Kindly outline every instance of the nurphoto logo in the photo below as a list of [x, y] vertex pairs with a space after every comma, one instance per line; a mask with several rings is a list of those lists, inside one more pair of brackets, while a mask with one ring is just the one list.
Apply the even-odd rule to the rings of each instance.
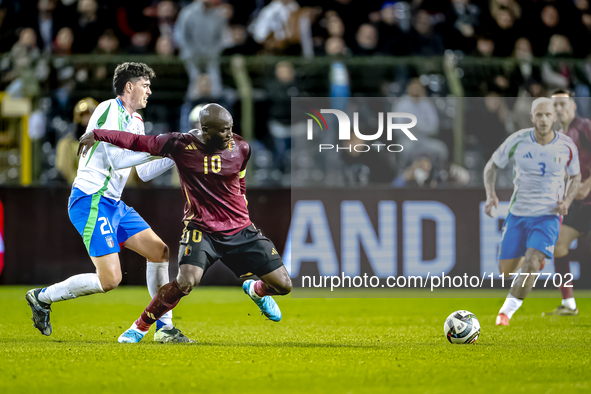
[[[374, 141], [378, 140], [382, 137], [384, 130], [384, 118], [386, 118], [386, 137], [387, 141], [393, 141], [394, 130], [401, 130], [411, 141], [418, 141], [409, 129], [413, 127], [417, 124], [417, 120], [416, 116], [410, 113], [394, 112], [389, 112], [384, 116], [383, 112], [378, 112], [378, 131], [372, 134], [364, 134], [359, 129], [359, 112], [353, 112], [353, 132], [358, 139], [364, 141]], [[351, 124], [349, 116], [345, 112], [334, 109], [320, 109], [320, 112], [308, 107], [302, 107], [308, 112], [304, 112], [312, 118], [307, 120], [307, 140], [314, 140], [313, 133], [314, 122], [319, 126], [321, 131], [328, 131], [328, 126], [326, 121], [322, 114], [332, 114], [337, 117], [338, 125], [338, 139], [341, 141], [347, 141], [351, 140]], [[319, 152], [334, 150], [335, 151], [343, 150], [361, 152], [366, 152], [370, 151], [372, 146], [376, 147], [378, 152], [385, 151], [394, 153], [403, 151], [403, 146], [399, 144], [386, 144], [382, 143], [360, 144], [350, 144], [342, 146], [332, 144], [322, 143], [319, 146]], [[410, 123], [397, 123], [405, 119], [410, 119]]]

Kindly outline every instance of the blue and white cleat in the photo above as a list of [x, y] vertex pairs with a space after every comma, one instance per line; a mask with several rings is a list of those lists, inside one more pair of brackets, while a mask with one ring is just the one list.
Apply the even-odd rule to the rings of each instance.
[[145, 334], [143, 334], [137, 331], [130, 328], [130, 329], [126, 330], [123, 334], [122, 333], [118, 339], [119, 344], [120, 343], [136, 343], [140, 342], [143, 338]]
[[248, 295], [255, 303], [260, 309], [263, 315], [264, 315], [269, 319], [273, 321], [278, 322], [281, 320], [282, 316], [281, 312], [277, 304], [271, 296], [267, 296], [261, 297], [255, 294], [254, 288], [255, 280], [246, 280], [242, 286], [244, 293]]

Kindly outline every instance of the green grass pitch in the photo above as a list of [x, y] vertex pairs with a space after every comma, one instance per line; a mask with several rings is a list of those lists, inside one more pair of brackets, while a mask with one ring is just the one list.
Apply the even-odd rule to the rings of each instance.
[[[127, 328], [149, 302], [146, 288], [125, 287], [108, 293], [55, 304], [52, 313], [53, 335], [45, 338], [31, 325], [29, 308], [24, 298], [27, 287], [0, 287], [0, 393], [192, 393], [279, 393], [290, 392], [371, 393], [412, 392], [435, 393], [465, 392], [474, 393], [570, 393], [591, 391], [591, 304], [590, 293], [576, 292], [580, 314], [576, 317], [542, 317], [542, 313], [555, 307], [559, 301], [559, 292], [555, 291], [556, 298], [530, 298], [511, 320], [511, 327], [494, 327], [494, 320], [503, 298], [356, 299], [350, 298], [310, 299], [279, 297], [278, 301], [283, 313], [283, 322], [273, 323], [261, 317], [256, 306], [237, 288], [198, 288], [174, 310], [176, 325], [199, 344], [178, 345], [153, 343], [151, 331], [138, 345], [123, 345], [116, 342], [118, 335]], [[448, 314], [459, 309], [466, 309], [476, 314], [482, 325], [481, 335], [475, 345], [450, 345], [443, 335], [443, 323]]]

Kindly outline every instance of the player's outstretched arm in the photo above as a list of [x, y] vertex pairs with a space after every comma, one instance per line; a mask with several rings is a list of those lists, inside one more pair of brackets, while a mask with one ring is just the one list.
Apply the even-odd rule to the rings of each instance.
[[[148, 164], [152, 161], [160, 158], [147, 152], [133, 151], [109, 144], [104, 147], [104, 148], [112, 169], [117, 170]], [[92, 132], [88, 132], [80, 138], [80, 142], [78, 150], [78, 155], [82, 154], [83, 158], [90, 151], [91, 156], [96, 148], [97, 148], [100, 141], [96, 140]]]
[[485, 213], [491, 217], [492, 217], [492, 207], [498, 208], [498, 203], [499, 201], [495, 191], [495, 186], [497, 175], [498, 168], [491, 157], [486, 165], [484, 171], [484, 182], [486, 193], [487, 198], [485, 208]]
[[154, 156], [164, 156], [164, 152], [168, 142], [173, 140], [171, 134], [151, 136], [139, 135], [120, 131], [96, 129], [91, 132], [86, 133], [79, 139], [80, 143], [78, 151], [78, 155], [85, 156], [88, 151], [91, 150], [96, 142], [107, 142], [116, 146], [129, 150], [149, 153]]

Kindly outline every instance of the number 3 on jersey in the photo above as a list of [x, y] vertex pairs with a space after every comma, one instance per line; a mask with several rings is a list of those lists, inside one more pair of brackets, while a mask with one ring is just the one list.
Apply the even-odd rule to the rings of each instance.
[[[209, 160], [208, 156], [204, 156], [204, 174], [208, 174], [209, 168], [210, 167], [213, 172], [216, 173], [220, 172], [221, 168], [221, 158], [219, 155], [215, 155], [211, 157], [211, 160]], [[209, 165], [208, 161], [210, 161], [212, 165]]]
[[542, 162], [538, 163], [539, 167], [540, 165], [540, 169], [542, 172], [542, 176], [546, 175], [545, 174], [545, 172], [546, 164]]

